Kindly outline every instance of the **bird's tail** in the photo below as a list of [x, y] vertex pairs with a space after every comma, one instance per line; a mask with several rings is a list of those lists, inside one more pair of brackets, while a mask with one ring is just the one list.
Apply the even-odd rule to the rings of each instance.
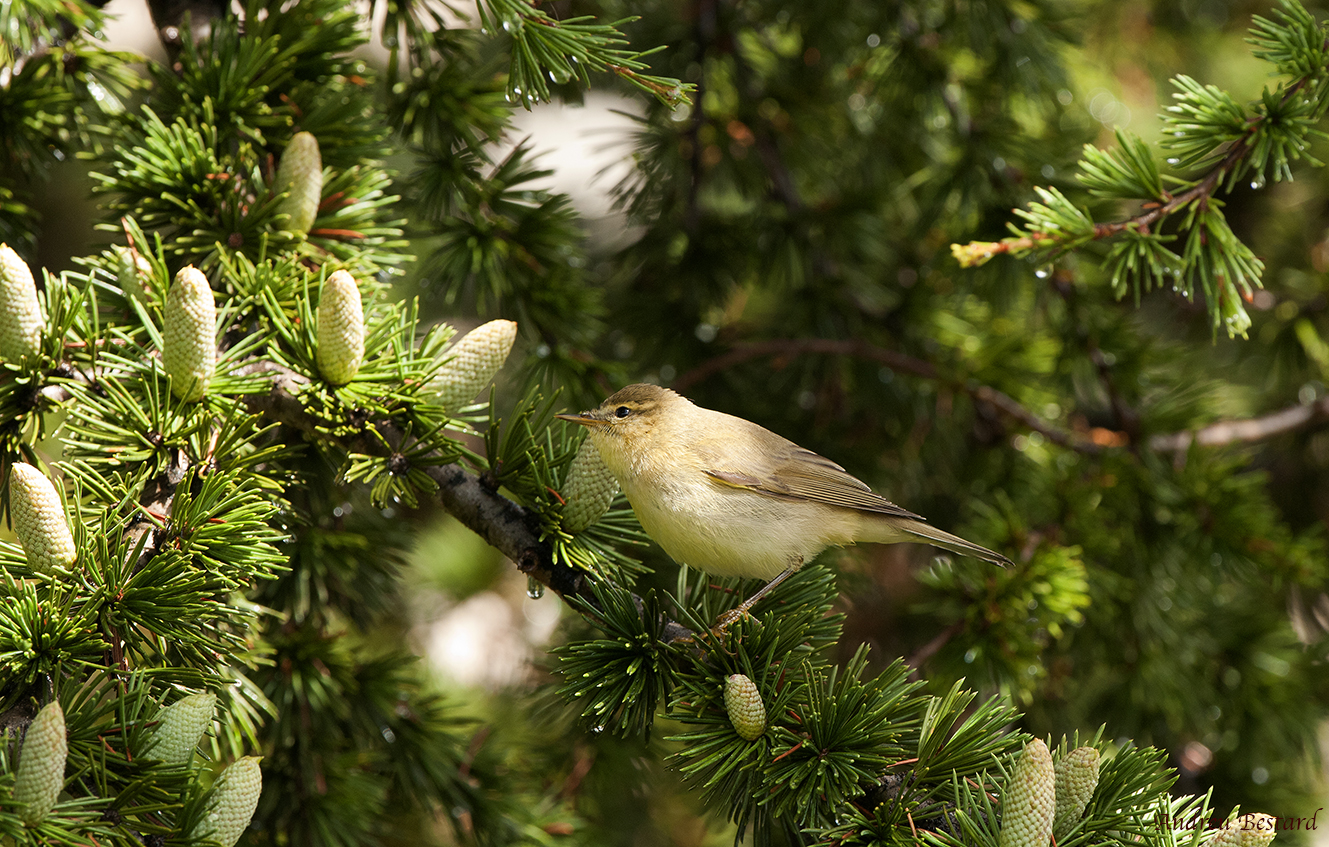
[[920, 541], [961, 555], [981, 559], [1005, 567], [1010, 567], [1013, 563], [1003, 555], [917, 520], [889, 517], [874, 521], [881, 532], [871, 534], [879, 537], [867, 537], [859, 540], [888, 542]]

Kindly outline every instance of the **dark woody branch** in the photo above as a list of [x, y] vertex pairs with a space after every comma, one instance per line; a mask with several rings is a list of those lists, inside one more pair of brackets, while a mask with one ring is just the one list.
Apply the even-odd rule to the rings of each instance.
[[[439, 487], [438, 496], [441, 504], [449, 513], [516, 564], [519, 570], [564, 597], [575, 596], [595, 605], [595, 598], [585, 573], [554, 559], [549, 543], [540, 538], [537, 519], [530, 510], [502, 495], [485, 477], [470, 472], [458, 463], [423, 467]], [[246, 395], [243, 399], [248, 410], [306, 433], [317, 431], [317, 420], [304, 409], [296, 395], [307, 379], [271, 362], [260, 362], [247, 367], [246, 374], [270, 373], [267, 393]], [[361, 438], [345, 446], [351, 450], [384, 456], [404, 439], [402, 431], [388, 419], [370, 423], [382, 438]], [[692, 631], [670, 620], [664, 628], [668, 641], [692, 637]]]

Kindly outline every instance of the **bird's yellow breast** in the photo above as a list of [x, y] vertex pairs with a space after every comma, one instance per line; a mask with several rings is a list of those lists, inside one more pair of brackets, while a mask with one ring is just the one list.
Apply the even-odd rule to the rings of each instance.
[[[681, 432], [654, 427], [633, 432], [591, 432], [607, 467], [619, 481], [644, 530], [675, 560], [716, 575], [770, 579], [789, 567], [796, 567], [813, 558], [828, 545], [852, 543], [862, 519], [851, 511], [807, 502], [792, 502], [721, 484], [709, 476], [696, 458], [711, 453], [697, 442], [718, 435], [696, 428]], [[642, 449], [642, 440], [650, 439], [650, 449]]]

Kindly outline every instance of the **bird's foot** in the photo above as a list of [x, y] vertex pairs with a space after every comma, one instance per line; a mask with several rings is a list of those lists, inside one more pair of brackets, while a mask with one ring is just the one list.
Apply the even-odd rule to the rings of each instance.
[[801, 563], [800, 559], [799, 562], [779, 574], [754, 594], [737, 607], [721, 614], [717, 619], [711, 631], [717, 638], [723, 638], [726, 629], [739, 619], [749, 614], [750, 609], [754, 606], [776, 587], [795, 572]]
[[714, 624], [711, 629], [711, 633], [718, 639], [722, 639], [727, 629], [737, 621], [749, 614], [750, 605], [745, 603], [737, 607], [727, 611], [718, 616]]

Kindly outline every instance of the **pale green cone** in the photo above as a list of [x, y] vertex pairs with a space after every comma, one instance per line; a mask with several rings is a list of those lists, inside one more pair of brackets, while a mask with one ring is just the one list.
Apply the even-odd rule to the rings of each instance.
[[54, 567], [68, 568], [76, 560], [77, 552], [60, 497], [52, 483], [39, 469], [26, 463], [16, 462], [11, 467], [9, 478], [11, 520], [14, 531], [25, 553], [29, 566], [38, 573], [47, 573]]
[[317, 364], [324, 378], [335, 386], [349, 382], [356, 374], [363, 360], [365, 335], [364, 319], [361, 297], [355, 279], [345, 270], [337, 270], [324, 283], [317, 312]]
[[144, 756], [158, 759], [168, 765], [183, 765], [188, 763], [205, 731], [212, 721], [216, 698], [213, 693], [200, 693], [187, 696], [160, 711], [156, 718], [159, 723], [142, 751]]
[[1055, 763], [1055, 789], [1056, 799], [1053, 832], [1054, 837], [1060, 842], [1080, 819], [1097, 786], [1099, 776], [1100, 756], [1097, 749], [1090, 747], [1080, 747], [1070, 752], [1061, 760]]
[[1033, 739], [1027, 744], [1008, 781], [1002, 799], [1001, 829], [998, 842], [1001, 847], [1046, 847], [1050, 841], [1055, 810], [1054, 766], [1047, 745], [1041, 739]]
[[144, 284], [152, 276], [153, 270], [148, 260], [134, 249], [118, 246], [112, 247], [117, 257], [117, 282], [126, 298], [145, 303], [150, 302], [151, 298]]
[[562, 493], [565, 504], [563, 510], [563, 528], [571, 534], [579, 533], [595, 523], [608, 509], [619, 489], [619, 484], [607, 468], [590, 438], [584, 440], [570, 465]]
[[274, 191], [288, 195], [280, 201], [275, 212], [290, 215], [286, 230], [306, 236], [316, 218], [322, 195], [322, 166], [320, 149], [316, 139], [310, 132], [301, 132], [293, 136], [282, 156], [274, 181]]
[[757, 685], [748, 677], [741, 674], [734, 674], [726, 677], [724, 685], [724, 700], [730, 721], [738, 735], [746, 740], [756, 740], [766, 729], [766, 712]]
[[216, 358], [215, 335], [216, 315], [214, 295], [206, 277], [193, 266], [188, 266], [177, 274], [169, 292], [164, 312], [163, 365], [172, 382], [172, 392], [185, 401], [197, 401], [205, 395], [214, 372]]
[[1262, 813], [1249, 813], [1230, 822], [1206, 843], [1204, 847], [1265, 847], [1275, 838], [1277, 819], [1270, 815]]
[[232, 847], [244, 832], [253, 817], [262, 789], [262, 777], [259, 765], [261, 758], [250, 756], [239, 759], [226, 768], [218, 778], [213, 789], [214, 793], [210, 807], [189, 836], [195, 839], [209, 838], [225, 847]]
[[0, 361], [17, 362], [25, 358], [35, 360], [40, 351], [41, 332], [45, 322], [37, 295], [35, 283], [31, 270], [12, 248], [5, 244], [0, 244]]
[[454, 411], [470, 403], [493, 378], [506, 360], [515, 339], [517, 326], [515, 322], [501, 319], [482, 324], [462, 338], [443, 354], [449, 360], [429, 383], [429, 388], [439, 396], [437, 402], [449, 411]]
[[64, 714], [58, 702], [53, 701], [41, 709], [28, 728], [21, 749], [12, 798], [19, 806], [19, 814], [27, 824], [36, 825], [43, 821], [55, 805], [63, 785], [68, 748]]

